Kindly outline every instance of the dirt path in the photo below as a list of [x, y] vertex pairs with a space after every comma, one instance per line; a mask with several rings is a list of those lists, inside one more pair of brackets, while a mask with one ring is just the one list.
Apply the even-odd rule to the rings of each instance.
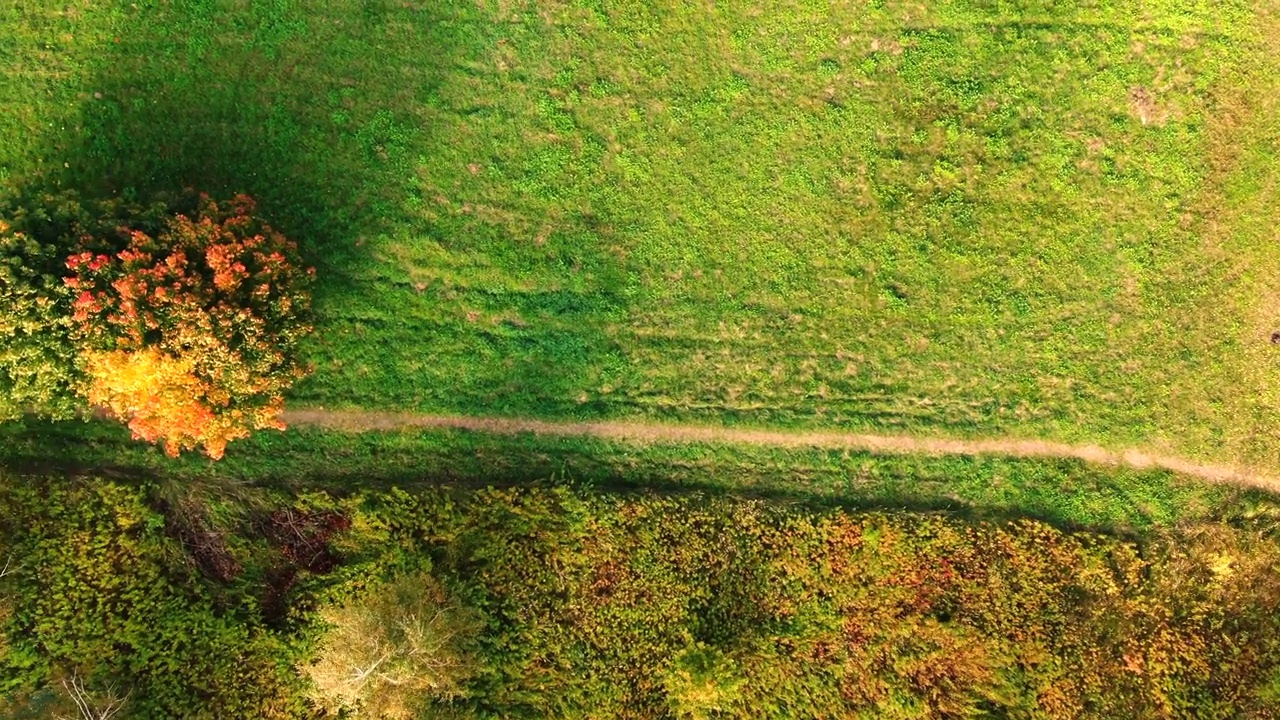
[[703, 443], [791, 448], [847, 449], [886, 454], [955, 455], [990, 455], [1023, 458], [1075, 458], [1091, 464], [1146, 469], [1158, 468], [1208, 481], [1280, 492], [1280, 478], [1232, 467], [1202, 464], [1181, 458], [1150, 454], [1136, 450], [1114, 451], [1091, 445], [1081, 446], [1042, 441], [1014, 439], [984, 439], [966, 440], [894, 435], [882, 435], [827, 431], [780, 431], [617, 421], [559, 422], [525, 419], [298, 409], [285, 412], [284, 419], [289, 425], [314, 426], [349, 432], [397, 430], [415, 428], [461, 429], [503, 435], [530, 433], [539, 435], [587, 437], [644, 444], [657, 443]]

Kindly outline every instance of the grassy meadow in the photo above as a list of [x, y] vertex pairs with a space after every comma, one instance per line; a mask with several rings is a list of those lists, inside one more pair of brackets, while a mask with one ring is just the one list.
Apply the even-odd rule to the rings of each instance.
[[334, 0], [179, 0], [124, 2], [0, 3], [0, 185], [61, 184], [92, 193], [131, 193], [180, 184], [257, 195], [270, 222], [301, 243], [320, 273], [318, 332], [309, 351], [317, 372], [293, 393], [295, 404], [550, 417], [656, 417], [791, 426], [835, 426], [962, 435], [1006, 434], [1129, 445], [1259, 465], [1280, 460], [1276, 351], [1268, 341], [1276, 316], [1272, 154], [1278, 135], [1275, 12], [1266, 3], [1068, 2], [677, 3]]

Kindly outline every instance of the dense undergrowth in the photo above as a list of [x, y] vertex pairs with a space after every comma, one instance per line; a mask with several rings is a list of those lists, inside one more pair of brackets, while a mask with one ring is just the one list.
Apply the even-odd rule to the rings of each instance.
[[[75, 677], [98, 700], [112, 690], [134, 717], [308, 717], [325, 708], [364, 701], [387, 717], [809, 717], [1270, 717], [1280, 701], [1280, 543], [1259, 526], [1198, 525], [1156, 533], [1137, 544], [1098, 534], [1067, 533], [1037, 522], [969, 522], [944, 514], [863, 513], [695, 493], [608, 494], [554, 485], [501, 489], [367, 490], [341, 497], [314, 492], [292, 495], [233, 485], [128, 484], [99, 479], [6, 478], [6, 626], [2, 682], [7, 712], [65, 701], [62, 681]], [[415, 684], [349, 680], [382, 656]], [[365, 637], [371, 646], [326, 641], [334, 637]]]

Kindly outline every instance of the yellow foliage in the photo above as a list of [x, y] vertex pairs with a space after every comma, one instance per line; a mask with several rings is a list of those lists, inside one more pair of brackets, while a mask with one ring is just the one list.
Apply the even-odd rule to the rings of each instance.
[[202, 447], [209, 456], [215, 459], [221, 458], [229, 441], [248, 436], [251, 429], [280, 428], [281, 401], [247, 411], [226, 409], [230, 399], [226, 393], [197, 377], [194, 372], [195, 360], [189, 357], [175, 357], [153, 347], [132, 351], [91, 352], [86, 354], [87, 373], [90, 379], [88, 398], [92, 404], [106, 408], [115, 416], [127, 422], [135, 437], [146, 441], [162, 443], [166, 454], [176, 457], [181, 450]]

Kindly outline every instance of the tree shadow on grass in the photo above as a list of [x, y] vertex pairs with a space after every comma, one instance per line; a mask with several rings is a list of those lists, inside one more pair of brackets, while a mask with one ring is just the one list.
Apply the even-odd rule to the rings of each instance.
[[[377, 232], [380, 217], [366, 210], [362, 191], [381, 182], [384, 170], [341, 148], [341, 137], [326, 120], [322, 96], [330, 83], [356, 82], [305, 40], [310, 23], [288, 3], [227, 3], [192, 1], [150, 5], [100, 57], [79, 121], [63, 136], [50, 138], [56, 154], [69, 158], [58, 182], [91, 197], [122, 195], [141, 198], [189, 187], [220, 197], [246, 192], [258, 200], [260, 212], [277, 228], [300, 243], [309, 261], [322, 268], [320, 292], [350, 292], [351, 273], [368, 257], [353, 244], [361, 232]], [[378, 75], [361, 79], [373, 101], [391, 91], [378, 85]]]
[[[475, 79], [504, 33], [473, 6], [384, 0], [334, 0], [322, 4], [287, 0], [179, 0], [135, 4], [126, 29], [99, 55], [79, 119], [48, 139], [47, 157], [65, 158], [67, 167], [46, 181], [94, 197], [121, 195], [140, 198], [190, 187], [221, 198], [243, 192], [257, 198], [262, 218], [299, 244], [308, 263], [317, 267], [317, 332], [306, 345], [317, 372], [291, 392], [292, 401], [331, 406], [395, 407], [559, 415], [592, 411], [581, 390], [619, 357], [600, 320], [621, 311], [620, 272], [606, 254], [584, 249], [601, 280], [574, 287], [503, 288], [471, 279], [462, 300], [449, 282], [422, 282], [420, 276], [447, 277], [455, 268], [421, 269], [433, 256], [423, 246], [460, 248], [457, 257], [481, 256], [477, 267], [507, 272], [503, 257], [468, 252], [476, 233], [485, 234], [479, 245], [502, 254], [519, 243], [498, 227], [475, 227], [473, 219], [423, 213], [422, 167], [444, 157], [456, 164], [449, 135], [433, 123], [492, 111], [494, 123], [506, 116], [485, 106], [493, 87]], [[441, 100], [441, 86], [475, 84], [479, 96]]]

